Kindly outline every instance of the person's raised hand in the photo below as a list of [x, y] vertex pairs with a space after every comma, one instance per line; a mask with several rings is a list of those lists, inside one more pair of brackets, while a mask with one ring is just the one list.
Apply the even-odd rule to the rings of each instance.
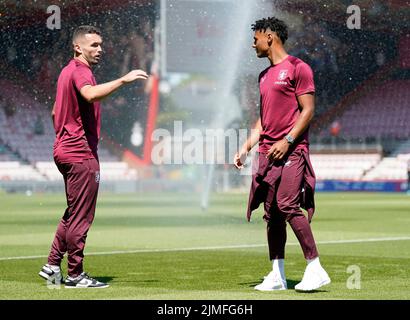
[[128, 73], [121, 78], [125, 83], [130, 83], [136, 80], [140, 79], [145, 80], [149, 77], [145, 71], [141, 70], [133, 70]]

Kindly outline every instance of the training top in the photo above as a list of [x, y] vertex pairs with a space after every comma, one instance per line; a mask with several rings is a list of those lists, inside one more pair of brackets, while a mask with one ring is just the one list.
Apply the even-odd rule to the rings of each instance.
[[84, 63], [76, 59], [72, 59], [63, 69], [58, 77], [56, 100], [54, 121], [54, 125], [56, 136], [53, 153], [56, 161], [63, 163], [81, 162], [86, 159], [94, 158], [98, 160], [97, 151], [97, 147], [100, 135], [101, 119], [99, 102], [88, 103], [81, 95], [79, 90], [86, 85], [95, 85], [97, 84], [90, 67]]
[[[259, 76], [260, 102], [260, 112], [262, 129], [259, 141], [259, 152], [263, 153], [267, 153], [272, 145], [276, 142], [284, 138], [291, 130], [294, 126], [300, 114], [300, 110], [296, 96], [315, 92], [313, 73], [309, 65], [297, 58], [289, 55], [283, 61], [264, 70]], [[308, 145], [308, 128], [296, 141], [295, 144], [300, 145]]]

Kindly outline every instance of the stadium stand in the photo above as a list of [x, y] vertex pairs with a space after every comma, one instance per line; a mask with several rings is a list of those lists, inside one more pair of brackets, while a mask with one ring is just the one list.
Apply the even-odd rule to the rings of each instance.
[[378, 165], [368, 172], [363, 176], [363, 180], [373, 181], [382, 180], [407, 180], [407, 161], [406, 157], [402, 156], [398, 156], [396, 157], [386, 157], [382, 159]]
[[43, 181], [48, 180], [43, 176], [36, 170], [31, 165], [23, 164], [17, 161], [0, 161], [0, 180], [7, 181], [19, 181], [23, 180], [26, 181], [30, 180], [35, 181]]
[[344, 180], [367, 181], [382, 181], [407, 180], [407, 164], [410, 158], [410, 154], [401, 154], [395, 157], [384, 157], [380, 154], [311, 154], [311, 160], [318, 180]]
[[[3, 108], [0, 108], [0, 125], [2, 130], [0, 132], [0, 139], [14, 152], [19, 155], [21, 160], [33, 164], [38, 161], [46, 161], [53, 158], [52, 153], [55, 133], [53, 128], [49, 111], [27, 94], [18, 86], [6, 80], [2, 79], [0, 83], [3, 95]], [[118, 161], [118, 158], [110, 154], [107, 150], [100, 148], [100, 159], [103, 161]], [[5, 110], [10, 107], [12, 114], [7, 115]]]
[[[117, 161], [113, 162], [100, 162], [101, 176], [101, 181], [106, 181], [129, 180], [138, 180], [138, 175], [136, 169], [132, 169], [124, 162]], [[48, 180], [51, 181], [57, 181], [62, 180], [61, 174], [58, 170], [53, 162], [45, 161], [40, 161], [35, 164], [36, 170]]]
[[[61, 181], [62, 177], [53, 161], [53, 146], [55, 134], [50, 115], [58, 73], [71, 57], [70, 33], [78, 24], [84, 24], [75, 7], [67, 5], [65, 32], [50, 32], [42, 25], [38, 25], [36, 19], [21, 25], [22, 31], [8, 34], [2, 33], [0, 38], [9, 49], [0, 51], [0, 67], [4, 72], [0, 78], [0, 182], [9, 181], [31, 181], [46, 182]], [[153, 53], [153, 32], [154, 6], [148, 3], [138, 7], [123, 4], [111, 11], [101, 8], [93, 18], [102, 29], [106, 39], [104, 47], [108, 57], [112, 57], [114, 50], [121, 50], [124, 54], [107, 59], [95, 70], [96, 76], [100, 82], [108, 81], [134, 68], [150, 70]], [[136, 118], [144, 122], [146, 99], [143, 86], [126, 87], [112, 98], [105, 101], [102, 117], [102, 134], [107, 138], [100, 142], [98, 151], [101, 170], [101, 181], [129, 181], [130, 183], [139, 179], [138, 172], [121, 159], [124, 146], [130, 146], [129, 134]], [[132, 23], [123, 24], [118, 16], [125, 15], [135, 17]], [[27, 38], [36, 38], [36, 43], [23, 40], [22, 33]], [[111, 143], [115, 143], [123, 148], [112, 149]], [[19, 51], [15, 51], [15, 44], [19, 43]], [[118, 33], [118, 28], [124, 32]], [[117, 101], [123, 101], [120, 106]], [[105, 143], [110, 149], [105, 148]]]
[[[2, 100], [0, 108], [0, 153], [0, 180], [7, 181], [31, 180], [36, 181], [58, 181], [63, 179], [54, 163], [52, 152], [55, 135], [49, 111], [18, 86], [1, 78], [0, 83], [2, 90]], [[102, 171], [101, 180], [138, 180], [137, 170], [129, 168], [127, 163], [121, 162], [117, 156], [113, 155], [106, 149], [100, 146], [99, 152], [100, 164]]]
[[384, 137], [388, 137], [402, 139], [410, 137], [410, 80], [389, 80], [379, 86], [374, 90], [361, 98], [349, 107], [339, 120], [341, 127], [341, 134], [349, 138]]
[[318, 180], [327, 180], [331, 179], [344, 180], [361, 180], [367, 172], [376, 166], [381, 161], [381, 154], [311, 154], [311, 160]]
[[392, 154], [396, 156], [402, 154], [410, 154], [410, 139], [408, 139], [399, 144]]
[[[289, 5], [292, 32], [288, 41], [290, 53], [303, 59], [311, 65], [314, 71], [317, 91], [316, 110], [318, 116], [337, 106], [356, 89], [361, 95], [352, 95], [331, 121], [319, 121], [318, 142], [323, 136], [336, 141], [336, 151], [315, 153], [311, 155], [312, 161], [318, 180], [371, 181], [407, 180], [407, 166], [410, 156], [410, 77], [397, 78], [389, 77], [390, 67], [398, 68], [393, 62], [397, 60], [396, 39], [377, 27], [360, 33], [346, 32], [345, 24], [341, 25], [317, 12], [300, 16], [294, 7], [305, 1]], [[71, 56], [69, 48], [70, 32], [44, 32], [44, 25], [38, 25], [36, 18], [29, 23], [21, 23], [22, 32], [0, 33], [0, 38], [4, 46], [0, 50], [0, 68], [5, 71], [0, 79], [0, 181], [34, 181], [59, 182], [62, 178], [53, 161], [52, 150], [54, 135], [50, 114], [58, 72]], [[147, 3], [141, 7], [112, 4], [113, 10], [109, 10], [101, 3], [102, 8], [91, 18], [104, 30], [105, 40], [104, 49], [110, 59], [104, 60], [95, 71], [99, 82], [108, 81], [134, 67], [150, 70], [153, 57], [153, 32], [155, 5]], [[114, 140], [118, 146], [129, 148], [136, 153], [139, 149], [131, 149], [129, 135], [136, 119], [144, 123], [147, 103], [143, 87], [128, 87], [104, 102], [104, 112], [102, 116], [102, 128], [105, 141]], [[100, 143], [101, 181], [135, 181], [143, 177], [143, 171], [139, 173], [107, 149]], [[365, 140], [366, 137], [373, 139], [388, 137], [398, 142], [391, 152], [360, 153], [357, 147], [356, 153], [341, 148], [336, 138]], [[260, 101], [257, 86], [257, 76], [244, 76], [239, 89], [244, 118], [253, 124], [259, 115], [255, 106]], [[79, 12], [74, 5], [64, 10], [68, 14], [65, 29], [70, 30], [84, 20], [74, 12]], [[121, 16], [133, 17], [132, 22], [124, 24]], [[332, 135], [326, 125], [338, 124]], [[165, 114], [168, 108], [162, 99], [161, 113]], [[405, 54], [406, 42], [402, 39], [401, 49]], [[402, 57], [401, 68], [409, 67]], [[240, 123], [238, 127], [248, 128], [252, 125]], [[370, 86], [369, 81], [376, 73], [374, 84]], [[26, 38], [36, 38], [36, 42], [27, 42]], [[113, 54], [116, 50], [122, 54], [117, 56]], [[311, 10], [320, 10], [318, 5]]]
[[17, 161], [19, 160], [17, 156], [10, 150], [8, 148], [2, 141], [0, 138], [0, 161]]

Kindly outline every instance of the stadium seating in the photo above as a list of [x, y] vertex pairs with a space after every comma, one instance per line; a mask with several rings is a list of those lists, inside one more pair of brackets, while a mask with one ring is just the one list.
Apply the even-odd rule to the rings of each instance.
[[17, 156], [7, 148], [7, 146], [3, 143], [2, 143], [0, 139], [0, 162], [3, 161], [17, 161], [19, 160]]
[[[31, 97], [18, 86], [4, 79], [0, 79], [0, 86], [2, 89], [3, 104], [3, 108], [0, 108], [0, 138], [11, 150], [19, 155], [22, 160], [33, 164], [38, 161], [49, 161], [53, 159], [52, 153], [55, 134], [51, 119], [50, 112], [45, 106], [37, 102], [36, 99]], [[119, 159], [100, 146], [99, 151], [100, 161], [118, 161]], [[5, 108], [12, 110], [12, 114], [6, 115]]]
[[410, 154], [410, 139], [408, 139], [401, 143], [400, 144], [394, 151], [393, 154], [394, 155], [396, 156], [402, 154]]
[[[129, 168], [128, 164], [124, 162], [120, 162], [100, 162], [101, 176], [100, 175], [101, 181], [109, 181], [132, 180], [138, 180], [137, 170]], [[37, 171], [49, 181], [57, 181], [62, 180], [62, 175], [58, 170], [54, 162], [44, 161], [36, 162], [34, 167]]]
[[0, 180], [7, 181], [19, 181], [23, 180], [28, 181], [28, 180], [37, 181], [46, 181], [47, 179], [43, 176], [34, 168], [30, 165], [21, 164], [20, 162], [16, 161], [0, 161]]
[[101, 179], [102, 181], [107, 180], [107, 181], [112, 180], [110, 181], [117, 180], [136, 180], [138, 179], [138, 175], [136, 169], [129, 168], [128, 164], [124, 162], [102, 162], [100, 163], [101, 175]]
[[[27, 94], [18, 86], [4, 79], [0, 79], [0, 85], [2, 89], [2, 104], [0, 108], [0, 180], [7, 181], [31, 180], [36, 181], [57, 181], [62, 180], [62, 176], [53, 162], [53, 146], [55, 134], [49, 110]], [[126, 163], [121, 161], [107, 150], [99, 146], [99, 153], [101, 172], [101, 181], [108, 180], [136, 180], [138, 177], [136, 169], [130, 169]], [[6, 109], [10, 111], [6, 115]]]
[[365, 172], [369, 170], [379, 162], [381, 158], [380, 154], [311, 154], [311, 161], [315, 171], [318, 180], [336, 179], [343, 180], [361, 180]]
[[380, 180], [407, 180], [407, 172], [408, 160], [405, 155], [401, 155], [396, 157], [387, 157], [381, 160], [381, 162], [375, 167], [364, 175], [363, 180], [375, 181]]
[[381, 84], [374, 90], [361, 98], [349, 107], [339, 120], [341, 127], [341, 135], [347, 138], [384, 137], [388, 137], [402, 139], [410, 137], [410, 103], [410, 80], [390, 80]]
[[366, 181], [382, 181], [407, 180], [407, 167], [410, 160], [410, 154], [402, 154], [395, 157], [388, 157], [382, 158], [381, 154], [311, 154], [311, 160], [318, 180], [343, 180]]
[[[34, 166], [26, 164], [22, 164], [17, 161], [0, 161], [0, 181], [63, 181], [63, 178], [61, 174], [58, 170], [54, 162], [36, 162]], [[137, 170], [129, 168], [128, 164], [124, 162], [100, 162], [101, 174], [101, 181], [131, 181], [139, 179], [138, 178]]]

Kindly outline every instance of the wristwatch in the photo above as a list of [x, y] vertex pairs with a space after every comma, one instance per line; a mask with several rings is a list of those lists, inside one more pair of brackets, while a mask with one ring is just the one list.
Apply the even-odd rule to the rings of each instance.
[[295, 141], [293, 137], [289, 134], [288, 133], [285, 137], [285, 138], [290, 145], [292, 145], [294, 142]]

